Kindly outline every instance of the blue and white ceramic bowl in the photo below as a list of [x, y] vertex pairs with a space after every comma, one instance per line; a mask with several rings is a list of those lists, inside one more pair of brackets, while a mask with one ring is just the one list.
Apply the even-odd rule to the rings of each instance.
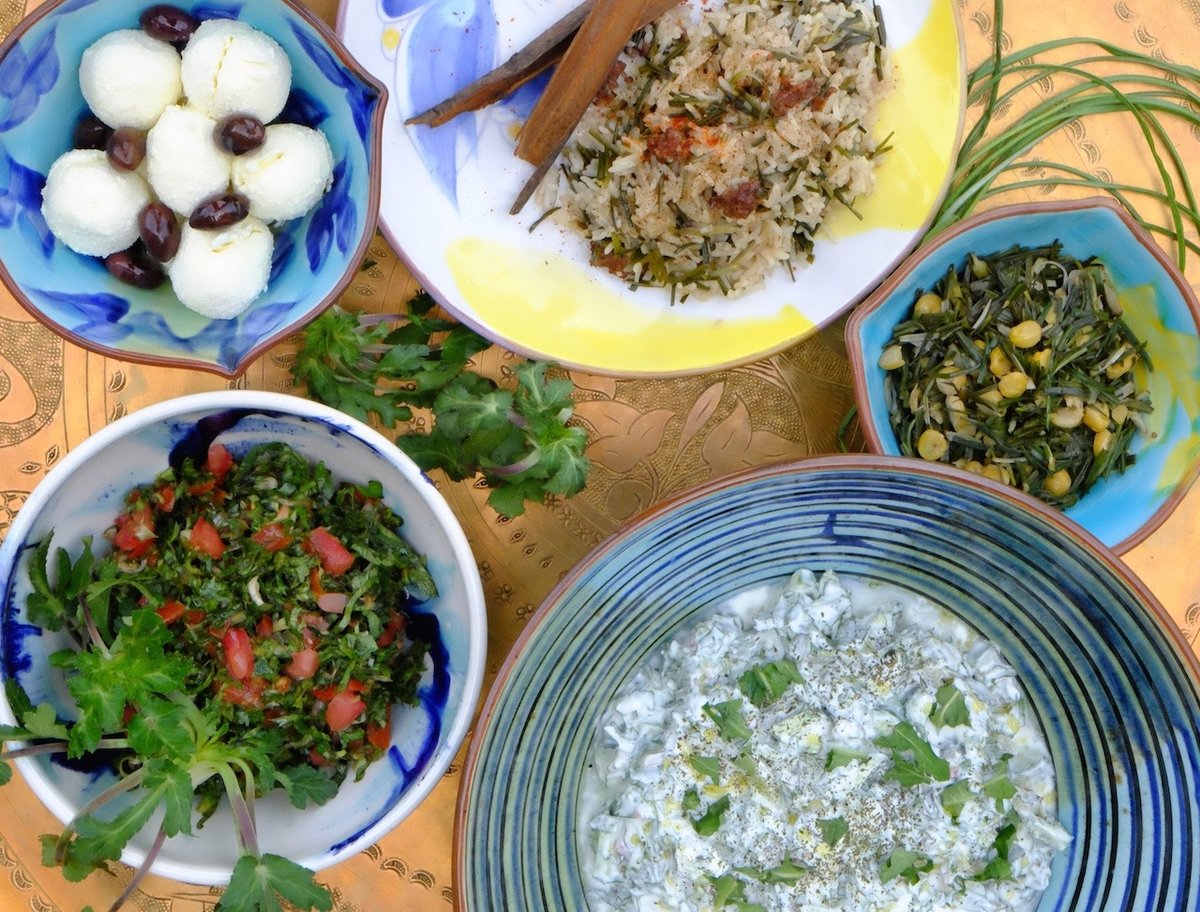
[[1056, 856], [1039, 911], [1091, 912], [1200, 909], [1200, 867], [1193, 858], [1200, 827], [1200, 665], [1160, 604], [1115, 556], [1060, 513], [1013, 489], [940, 466], [880, 456], [836, 456], [768, 467], [708, 484], [635, 520], [580, 563], [531, 618], [484, 705], [463, 776], [456, 831], [456, 893], [464, 912], [580, 912], [587, 909], [577, 838], [582, 785], [600, 714], [624, 682], [679, 631], [734, 594], [784, 580], [799, 567], [894, 585], [925, 595], [990, 640], [1015, 669], [1051, 751], [1057, 786], [1057, 817], [1073, 841]]
[[[345, 783], [333, 801], [297, 811], [280, 791], [255, 803], [261, 847], [315, 870], [330, 866], [372, 844], [405, 818], [441, 779], [467, 733], [480, 692], [486, 649], [486, 618], [481, 584], [473, 556], [457, 520], [430, 480], [392, 443], [361, 423], [330, 408], [295, 397], [267, 392], [226, 391], [182, 397], [146, 408], [105, 427], [70, 452], [36, 488], [18, 514], [0, 548], [0, 669], [5, 679], [15, 675], [34, 701], [53, 700], [61, 706], [60, 717], [69, 718], [70, 708], [60, 674], [48, 666], [47, 657], [65, 642], [25, 623], [24, 603], [29, 593], [28, 562], [34, 546], [53, 530], [55, 544], [77, 550], [83, 535], [99, 536], [114, 520], [130, 487], [150, 481], [175, 458], [207, 452], [208, 442], [218, 439], [237, 455], [259, 442], [284, 441], [313, 461], [323, 460], [338, 481], [381, 481], [386, 502], [404, 518], [403, 535], [425, 557], [440, 594], [417, 609], [436, 632], [431, 665], [419, 689], [420, 705], [395, 709], [392, 722], [392, 742], [386, 756], [369, 767], [362, 781]], [[201, 830], [169, 839], [151, 868], [156, 874], [194, 883], [225, 884], [239, 853], [232, 814], [221, 810]], [[55, 816], [64, 821], [114, 781], [113, 772], [68, 770], [56, 755], [15, 761], [27, 782]], [[155, 833], [146, 829], [132, 840], [121, 859], [135, 867], [143, 861]], [[0, 697], [0, 716], [12, 723], [9, 704]]]
[[1145, 376], [1155, 411], [1146, 417], [1150, 434], [1138, 434], [1131, 449], [1137, 462], [1122, 474], [1109, 476], [1064, 512], [1119, 554], [1131, 549], [1162, 524], [1200, 473], [1200, 304], [1186, 280], [1157, 243], [1120, 206], [1105, 197], [1080, 201], [1022, 204], [995, 209], [967, 219], [944, 232], [919, 249], [851, 315], [846, 328], [847, 348], [853, 373], [860, 426], [871, 451], [900, 456], [900, 447], [888, 417], [884, 371], [877, 363], [897, 323], [907, 318], [920, 291], [934, 287], [952, 265], [965, 263], [969, 253], [988, 254], [1016, 246], [1038, 246], [1061, 241], [1064, 252], [1082, 259], [1095, 256], [1107, 266], [1129, 327], [1144, 343], [1154, 369]]
[[199, 368], [230, 376], [238, 375], [256, 355], [312, 319], [348, 285], [362, 261], [378, 222], [381, 129], [387, 90], [356, 63], [327, 26], [297, 0], [185, 0], [177, 4], [200, 18], [237, 17], [274, 38], [287, 52], [293, 68], [293, 90], [280, 119], [322, 129], [331, 145], [335, 164], [333, 186], [316, 207], [304, 217], [285, 223], [278, 232], [268, 289], [239, 318], [213, 321], [187, 309], [175, 298], [168, 283], [150, 291], [136, 289], [109, 276], [100, 259], [81, 256], [55, 240], [41, 215], [41, 194], [50, 165], [70, 147], [74, 124], [87, 109], [78, 84], [78, 64], [83, 50], [101, 36], [119, 28], [138, 28], [138, 17], [151, 0], [51, 0], [24, 19], [0, 46], [0, 278], [35, 318], [84, 348], [127, 360]]

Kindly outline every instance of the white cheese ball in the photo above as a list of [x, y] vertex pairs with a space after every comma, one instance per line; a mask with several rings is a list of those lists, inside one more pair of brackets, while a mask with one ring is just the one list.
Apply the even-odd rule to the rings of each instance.
[[77, 253], [94, 256], [105, 256], [128, 248], [138, 237], [138, 218], [142, 209], [150, 200], [150, 191], [143, 178], [136, 173], [115, 169], [108, 161], [104, 151], [83, 149], [68, 152], [58, 158], [51, 166], [43, 192], [42, 214], [55, 237]]
[[245, 23], [230, 19], [211, 19], [202, 22], [191, 37], [182, 55], [181, 79], [188, 104], [218, 121], [233, 114], [249, 114], [268, 124], [280, 114], [289, 95], [291, 84], [291, 64], [286, 54], [275, 40]]
[[84, 98], [95, 116], [112, 128], [128, 127], [143, 130], [149, 129], [167, 106], [179, 101], [182, 91], [180, 54], [172, 45], [151, 37], [141, 30], [127, 29], [109, 32], [83, 51], [79, 69], [80, 87]]
[[223, 193], [228, 189], [232, 156], [221, 149], [214, 140], [215, 121], [198, 111], [185, 107], [173, 105], [165, 109], [158, 121], [147, 135], [145, 167], [147, 178], [158, 197], [175, 212], [186, 217], [191, 215], [198, 203], [212, 196]]
[[231, 226], [217, 230], [196, 229], [184, 223], [179, 249], [167, 268], [174, 292], [185, 306], [205, 316], [216, 319], [226, 319], [238, 316], [267, 288], [274, 242], [272, 233], [260, 219], [249, 216]]
[[333, 156], [328, 141], [321, 131], [295, 124], [279, 124], [266, 127], [264, 143], [258, 148], [235, 158], [232, 167], [233, 188], [250, 199], [250, 213], [267, 222], [279, 222], [302, 216], [313, 207], [330, 186], [333, 168]]

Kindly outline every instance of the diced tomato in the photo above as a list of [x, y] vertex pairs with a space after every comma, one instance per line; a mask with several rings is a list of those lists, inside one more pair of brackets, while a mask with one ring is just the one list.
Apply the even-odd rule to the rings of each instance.
[[262, 677], [251, 677], [242, 682], [225, 684], [220, 692], [221, 698], [227, 702], [247, 708], [259, 708], [262, 704], [262, 696], [267, 683]]
[[317, 598], [326, 593], [321, 582], [320, 570], [315, 567], [311, 567], [309, 574], [310, 589]]
[[285, 548], [293, 542], [293, 537], [287, 534], [281, 524], [272, 522], [264, 525], [252, 534], [251, 540], [269, 552], [276, 552]]
[[198, 517], [190, 532], [188, 543], [191, 549], [196, 552], [219, 560], [224, 552], [226, 547], [215, 527], [203, 517]]
[[213, 475], [217, 484], [221, 484], [233, 465], [233, 457], [223, 444], [213, 442], [208, 449], [205, 465], [205, 469]]
[[353, 563], [355, 557], [342, 543], [339, 539], [323, 527], [316, 527], [309, 535], [308, 543], [312, 551], [320, 559], [323, 569], [331, 575], [337, 576], [349, 570]]
[[392, 644], [398, 636], [403, 636], [406, 630], [407, 624], [407, 618], [402, 614], [398, 613], [394, 613], [387, 622], [383, 630], [377, 639], [377, 644], [380, 648], [384, 648]]
[[339, 614], [343, 613], [348, 602], [348, 595], [344, 593], [325, 592], [317, 600], [318, 607], [324, 612], [331, 614]]
[[194, 496], [199, 496], [207, 494], [216, 488], [216, 481], [213, 477], [205, 480], [188, 486], [188, 493]]
[[312, 648], [306, 648], [293, 653], [291, 661], [284, 670], [286, 675], [294, 680], [302, 680], [310, 678], [316, 673], [319, 661], [318, 652]]
[[122, 720], [122, 726], [127, 727], [135, 716], [138, 714], [138, 710], [136, 706], [130, 703], [127, 703], [124, 708]]
[[334, 733], [341, 732], [355, 722], [366, 709], [366, 703], [348, 689], [334, 694], [329, 700], [325, 710], [325, 720], [328, 727]]
[[166, 624], [171, 624], [181, 619], [185, 615], [186, 609], [181, 602], [172, 600], [165, 603], [157, 608], [156, 611]]
[[244, 681], [252, 676], [254, 665], [254, 657], [250, 638], [246, 631], [238, 627], [231, 627], [224, 634], [221, 640], [227, 669], [233, 678], [240, 681]]
[[149, 506], [143, 505], [118, 516], [115, 522], [116, 530], [113, 540], [114, 547], [133, 558], [141, 558], [154, 545], [154, 514]]
[[269, 615], [264, 615], [258, 619], [256, 626], [256, 633], [261, 638], [269, 637], [274, 635], [274, 621]]
[[163, 512], [171, 512], [174, 507], [176, 499], [176, 492], [174, 486], [170, 485], [162, 485], [155, 491], [155, 499]]
[[184, 615], [184, 622], [188, 627], [197, 626], [205, 621], [206, 614], [203, 610], [197, 609], [188, 609]]
[[314, 747], [310, 749], [309, 757], [309, 761], [313, 766], [320, 767], [329, 765], [329, 761]]
[[390, 714], [385, 724], [381, 726], [374, 723], [368, 723], [366, 734], [367, 741], [373, 746], [382, 751], [387, 750], [391, 743], [391, 721]]
[[[342, 689], [335, 685], [327, 685], [313, 690], [314, 697], [323, 702], [329, 702]], [[351, 678], [345, 687], [343, 692], [355, 694], [364, 692], [369, 688], [357, 679]]]

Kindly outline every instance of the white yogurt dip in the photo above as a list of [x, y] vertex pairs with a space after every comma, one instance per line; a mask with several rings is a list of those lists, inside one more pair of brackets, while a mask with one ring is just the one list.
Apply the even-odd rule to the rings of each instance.
[[623, 687], [602, 716], [584, 788], [579, 839], [592, 912], [674, 910], [917, 912], [922, 910], [987, 912], [1032, 909], [1048, 881], [1053, 855], [1071, 839], [1055, 818], [1055, 779], [1050, 754], [1013, 671], [991, 644], [941, 608], [906, 591], [800, 571], [782, 589], [747, 592], [678, 636]]

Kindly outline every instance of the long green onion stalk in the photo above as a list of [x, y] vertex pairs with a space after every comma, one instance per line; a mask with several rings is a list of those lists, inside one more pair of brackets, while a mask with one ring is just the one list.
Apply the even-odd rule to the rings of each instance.
[[[932, 222], [929, 237], [964, 217], [984, 200], [1014, 191], [1042, 187], [1079, 187], [1112, 195], [1147, 231], [1170, 238], [1176, 262], [1185, 269], [1188, 252], [1200, 253], [1200, 246], [1187, 235], [1200, 232], [1200, 210], [1184, 162], [1163, 124], [1174, 118], [1200, 128], [1200, 70], [1090, 38], [1065, 38], [1041, 42], [1005, 55], [1002, 49], [1004, 0], [994, 0], [994, 43], [992, 55], [968, 74], [967, 105], [982, 105], [980, 116], [963, 139], [948, 192]], [[1134, 119], [1157, 173], [1160, 185], [1143, 187], [1106, 179], [1069, 164], [1028, 156], [1040, 142], [1074, 121], [1105, 114], [1125, 115]], [[1043, 96], [1009, 124], [992, 129], [994, 115], [1010, 104], [1017, 104], [1053, 77], [1067, 78], [1068, 85]], [[1141, 213], [1137, 203], [1156, 203], [1166, 215], [1165, 224]], [[1084, 55], [1064, 62], [1047, 62], [1044, 57], [1075, 48]]]

